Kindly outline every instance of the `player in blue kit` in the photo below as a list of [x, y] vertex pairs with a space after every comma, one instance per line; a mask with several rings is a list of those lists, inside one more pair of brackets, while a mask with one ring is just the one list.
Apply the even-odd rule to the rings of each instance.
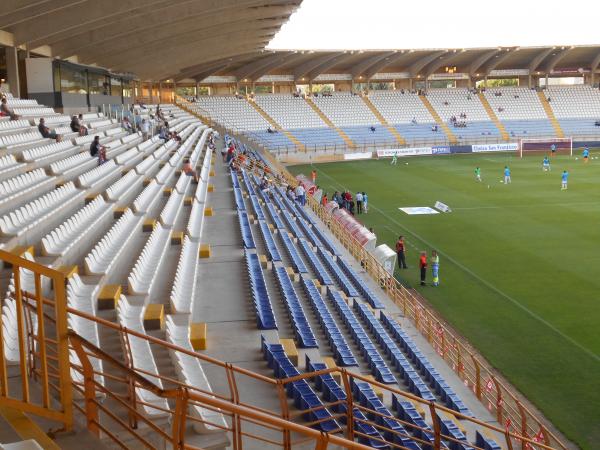
[[547, 155], [546, 155], [543, 160], [542, 166], [544, 172], [548, 172], [551, 170], [550, 161]]
[[511, 172], [509, 167], [507, 166], [505, 166], [504, 171], [504, 183], [506, 184], [510, 184], [511, 182]]
[[562, 182], [561, 189], [562, 190], [567, 190], [568, 178], [569, 174], [567, 170], [564, 170], [561, 177]]

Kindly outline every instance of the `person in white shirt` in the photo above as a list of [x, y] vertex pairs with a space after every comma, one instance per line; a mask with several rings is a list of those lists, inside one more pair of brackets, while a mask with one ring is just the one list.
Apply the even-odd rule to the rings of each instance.
[[357, 210], [357, 214], [361, 214], [362, 213], [363, 201], [363, 196], [361, 192], [359, 192], [361, 191], [357, 192], [355, 197], [356, 201]]
[[305, 194], [305, 190], [304, 188], [300, 183], [297, 187], [295, 192], [296, 194], [297, 201], [303, 206], [304, 206], [306, 201]]
[[141, 128], [143, 139], [143, 141], [146, 141], [148, 139], [150, 130], [150, 125], [148, 121], [149, 120], [143, 119], [141, 123], [140, 130]]

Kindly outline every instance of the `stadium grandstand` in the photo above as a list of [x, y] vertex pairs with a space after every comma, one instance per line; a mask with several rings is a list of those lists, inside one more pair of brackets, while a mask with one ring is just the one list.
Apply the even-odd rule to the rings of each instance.
[[[308, 177], [292, 176], [283, 163], [373, 157], [380, 152], [469, 153], [474, 147], [524, 151], [537, 142], [563, 150], [600, 143], [599, 46], [360, 51], [267, 50], [266, 46], [302, 0], [120, 0], [2, 0], [0, 7], [0, 289], [2, 293], [0, 339], [0, 449], [142, 448], [211, 449], [307, 448], [384, 449], [567, 450], [586, 439], [565, 433], [514, 387], [415, 290], [400, 283], [379, 256], [377, 236], [343, 210], [318, 202], [318, 188]], [[551, 81], [563, 77], [577, 78], [581, 84], [560, 87]]]

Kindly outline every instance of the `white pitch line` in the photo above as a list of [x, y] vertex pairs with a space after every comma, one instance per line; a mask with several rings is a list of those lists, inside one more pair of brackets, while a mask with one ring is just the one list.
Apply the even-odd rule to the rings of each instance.
[[[489, 282], [485, 280], [468, 268], [447, 254], [439, 250], [439, 247], [433, 245], [423, 238], [395, 220], [383, 211], [375, 206], [370, 200], [368, 208], [377, 211], [386, 218], [418, 239], [428, 247], [437, 249], [438, 253], [444, 256], [448, 260], [466, 272], [481, 283], [509, 301], [524, 311], [532, 317], [549, 328], [564, 339], [582, 351], [596, 361], [600, 361], [600, 356], [580, 344], [569, 336], [565, 334], [549, 322], [509, 295], [505, 293]], [[321, 169], [320, 172], [333, 181], [338, 186], [344, 188], [340, 183]]]

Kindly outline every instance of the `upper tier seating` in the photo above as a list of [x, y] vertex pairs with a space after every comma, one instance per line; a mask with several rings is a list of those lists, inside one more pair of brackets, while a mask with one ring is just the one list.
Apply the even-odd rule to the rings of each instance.
[[[477, 95], [472, 93], [467, 89], [432, 89], [428, 91], [427, 98], [438, 113], [442, 120], [448, 123], [448, 125], [459, 140], [474, 139], [487, 136], [500, 137], [500, 133], [494, 123], [490, 121], [488, 114]], [[454, 116], [459, 123], [465, 123], [467, 127], [454, 127], [450, 120]]]
[[270, 127], [269, 122], [265, 119], [244, 99], [239, 99], [234, 96], [200, 96], [196, 104], [220, 122], [235, 130], [246, 131], [265, 130]]
[[550, 86], [543, 91], [547, 99], [566, 136], [600, 136], [600, 127], [595, 125], [596, 121], [600, 120], [600, 90], [587, 85], [579, 85], [575, 86], [566, 86], [556, 87]]
[[259, 95], [255, 96], [255, 102], [280, 125], [283, 129], [323, 128], [328, 127], [319, 116], [302, 97], [295, 97], [289, 94], [274, 94], [270, 95]]
[[512, 87], [505, 87], [501, 88], [490, 88], [486, 90], [484, 94], [496, 116], [502, 121], [511, 138], [522, 137], [551, 136], [555, 136], [554, 130], [539, 99], [538, 95], [536, 91], [528, 88]]

